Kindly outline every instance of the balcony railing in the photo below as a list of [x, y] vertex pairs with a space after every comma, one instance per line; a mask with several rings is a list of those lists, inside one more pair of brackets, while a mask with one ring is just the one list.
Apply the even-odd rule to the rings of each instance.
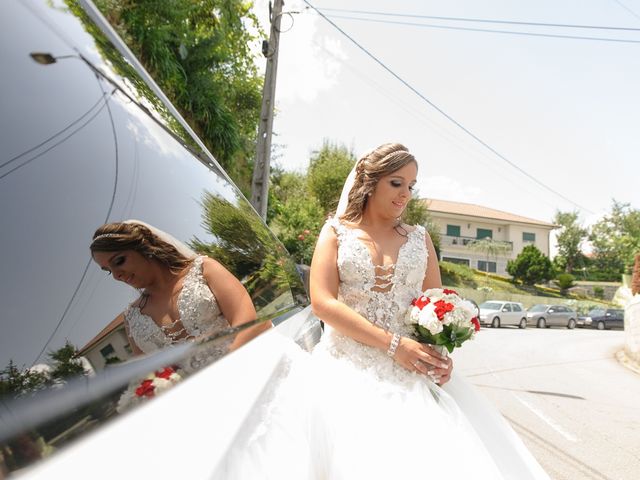
[[[470, 247], [472, 243], [480, 239], [473, 237], [441, 235], [441, 246], [451, 246]], [[513, 243], [509, 241], [493, 240], [495, 243], [505, 245], [506, 249], [510, 251], [513, 250]]]

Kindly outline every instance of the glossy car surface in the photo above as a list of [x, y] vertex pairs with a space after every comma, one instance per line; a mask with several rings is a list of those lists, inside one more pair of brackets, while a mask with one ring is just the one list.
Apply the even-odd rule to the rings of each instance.
[[576, 327], [578, 314], [568, 307], [563, 305], [559, 305], [537, 304], [528, 309], [526, 315], [528, 326], [535, 326], [539, 328], [548, 328], [552, 326], [560, 326], [572, 329]]
[[[0, 4], [0, 42], [2, 106], [0, 110], [0, 206], [2, 282], [0, 293], [2, 334], [0, 338], [0, 479], [62, 449], [68, 444], [119, 416], [115, 406], [127, 386], [159, 368], [178, 362], [196, 349], [221, 343], [239, 332], [231, 328], [198, 343], [182, 344], [143, 358], [133, 356], [119, 313], [138, 295], [130, 286], [112, 280], [93, 262], [88, 249], [94, 230], [103, 223], [135, 219], [150, 223], [218, 261], [241, 282], [251, 298], [258, 316], [253, 323], [280, 324], [309, 304], [299, 276], [285, 249], [133, 56], [89, 3], [9, 0]], [[69, 343], [81, 356], [68, 362], [81, 366], [81, 372], [52, 374], [60, 363], [53, 356]]]
[[490, 300], [483, 303], [479, 306], [480, 310], [480, 321], [482, 325], [489, 325], [495, 328], [506, 325], [514, 325], [520, 328], [526, 328], [527, 323], [526, 318], [526, 313], [521, 303], [496, 300]]

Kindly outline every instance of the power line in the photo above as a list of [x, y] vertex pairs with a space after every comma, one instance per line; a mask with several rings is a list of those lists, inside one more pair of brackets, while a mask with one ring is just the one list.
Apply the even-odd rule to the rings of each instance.
[[507, 158], [477, 136], [439, 107], [380, 60], [359, 43], [307, 0], [304, 0], [305, 3], [356, 46], [385, 70], [413, 92], [420, 98], [468, 135], [505, 162], [542, 187], [580, 209], [589, 213], [593, 213], [540, 181]]
[[640, 15], [639, 15], [621, 2], [622, 1], [616, 0], [614, 0], [617, 4], [626, 10], [632, 15], [638, 19], [640, 19]]
[[400, 21], [376, 19], [338, 15], [329, 15], [329, 17], [334, 18], [359, 21], [374, 23], [379, 23], [429, 28], [478, 32], [514, 35], [567, 39], [623, 43], [640, 43], [640, 40], [617, 39], [613, 38], [580, 36], [572, 35], [548, 34], [538, 33], [488, 29], [452, 26]]
[[[465, 22], [502, 24], [531, 26], [554, 27], [582, 29], [597, 29], [606, 30], [629, 31], [640, 31], [640, 28], [626, 27], [604, 26], [547, 23], [486, 19], [455, 17], [436, 16], [413, 14], [406, 14], [387, 12], [368, 11], [333, 8], [321, 8], [322, 11], [330, 11], [368, 15], [374, 15], [394, 17], [413, 18], [420, 18], [436, 20], [441, 20]], [[625, 8], [625, 6], [617, 2]]]

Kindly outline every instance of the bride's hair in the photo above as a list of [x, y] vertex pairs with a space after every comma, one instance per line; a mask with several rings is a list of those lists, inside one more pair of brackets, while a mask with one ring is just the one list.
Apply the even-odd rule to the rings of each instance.
[[412, 162], [417, 163], [415, 158], [406, 147], [398, 143], [387, 143], [378, 147], [361, 158], [356, 162], [354, 183], [348, 194], [348, 203], [345, 212], [339, 218], [351, 222], [356, 222], [361, 219], [368, 200], [380, 178], [389, 175]]
[[168, 268], [172, 273], [176, 274], [191, 264], [192, 260], [184, 256], [172, 245], [162, 240], [147, 227], [141, 224], [126, 222], [116, 222], [102, 225], [95, 231], [90, 248], [91, 252], [107, 252], [127, 250], [133, 250], [148, 258], [155, 259]]

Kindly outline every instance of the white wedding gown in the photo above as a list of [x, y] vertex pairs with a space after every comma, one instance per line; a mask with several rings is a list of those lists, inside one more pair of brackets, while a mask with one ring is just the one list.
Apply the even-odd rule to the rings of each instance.
[[[314, 480], [401, 479], [491, 479], [504, 478], [481, 440], [452, 397], [425, 376], [402, 368], [382, 350], [364, 345], [328, 327], [310, 356], [292, 347], [278, 379], [273, 379], [272, 391], [264, 404], [258, 406], [223, 463], [215, 472], [215, 479], [310, 479]], [[330, 220], [338, 239], [339, 299], [372, 322], [404, 335], [411, 335], [411, 329], [402, 321], [412, 299], [420, 293], [427, 262], [424, 228], [418, 227], [412, 231], [400, 251], [395, 267], [381, 277], [377, 275], [368, 248], [357, 238], [356, 233], [335, 220]]]

